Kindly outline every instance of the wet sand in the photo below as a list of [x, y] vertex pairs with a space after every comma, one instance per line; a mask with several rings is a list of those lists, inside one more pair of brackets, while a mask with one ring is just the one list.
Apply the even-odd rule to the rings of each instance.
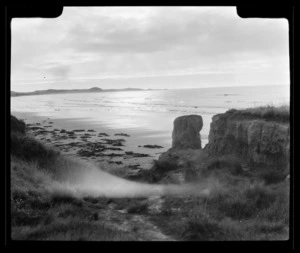
[[12, 112], [12, 114], [26, 123], [29, 131], [33, 136], [43, 142], [55, 147], [68, 156], [75, 156], [90, 161], [103, 167], [116, 168], [128, 168], [132, 170], [149, 169], [152, 165], [154, 159], [157, 159], [160, 154], [170, 148], [169, 144], [162, 146], [161, 133], [153, 131], [138, 132], [133, 129], [126, 130], [117, 128], [113, 129], [104, 124], [97, 122], [91, 122], [82, 120], [78, 118], [76, 119], [53, 118], [40, 116], [34, 113], [24, 112]]

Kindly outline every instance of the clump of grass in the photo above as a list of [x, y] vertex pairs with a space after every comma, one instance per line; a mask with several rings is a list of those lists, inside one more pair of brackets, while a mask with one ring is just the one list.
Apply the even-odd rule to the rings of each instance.
[[275, 184], [283, 181], [286, 177], [287, 176], [286, 173], [279, 171], [272, 169], [274, 170], [270, 170], [262, 171], [258, 176], [263, 179], [265, 183], [269, 185], [270, 184]]
[[28, 196], [37, 197], [41, 195], [41, 194], [51, 182], [51, 175], [47, 171], [43, 170], [38, 167], [37, 163], [33, 162], [27, 162], [12, 156], [11, 167], [11, 193], [13, 198], [19, 199], [22, 197]]
[[63, 204], [61, 203], [66, 203], [75, 204], [75, 205], [80, 203], [79, 199], [66, 193], [59, 191], [56, 192], [51, 194], [51, 203], [53, 203], [54, 205]]
[[231, 113], [233, 117], [234, 116], [254, 117], [264, 119], [276, 121], [281, 122], [289, 122], [290, 118], [290, 109], [288, 105], [276, 106], [270, 105], [266, 105], [268, 106], [261, 106], [253, 108], [249, 108], [241, 110], [231, 110], [227, 111], [227, 113]]
[[201, 217], [197, 217], [189, 219], [188, 220], [184, 225], [185, 225], [183, 229], [182, 235], [184, 239], [189, 240], [206, 241], [211, 239], [215, 239], [216, 237], [220, 232], [220, 228], [217, 222], [214, 220], [206, 218], [207, 217], [199, 216]]
[[65, 219], [60, 218], [49, 224], [45, 225], [45, 224], [34, 227], [28, 226], [24, 226], [20, 228], [16, 229], [12, 229], [12, 238], [16, 238], [19, 240], [51, 240], [60, 241], [64, 240], [71, 241], [87, 240], [92, 241], [126, 241], [135, 240], [132, 236], [125, 232], [112, 229], [107, 227], [100, 223], [96, 222], [91, 222], [88, 220], [83, 220], [79, 218], [74, 217], [64, 218]]
[[161, 160], [163, 161], [158, 160], [154, 160], [154, 166], [155, 170], [156, 170], [163, 173], [164, 172], [173, 171], [171, 170], [176, 170], [178, 167], [177, 163], [175, 162], [177, 161], [169, 160]]
[[127, 212], [131, 214], [141, 214], [147, 212], [148, 208], [148, 204], [146, 202], [142, 202], [140, 203], [136, 203], [132, 204], [127, 208]]
[[162, 180], [168, 172], [178, 169], [178, 165], [177, 165], [176, 161], [168, 160], [164, 160], [162, 161], [158, 160], [154, 160], [151, 169], [141, 171], [138, 176], [138, 180], [144, 182], [156, 183]]
[[234, 175], [240, 175], [244, 173], [244, 172], [241, 165], [241, 160], [237, 157], [233, 155], [224, 155], [220, 157], [218, 157], [213, 159], [208, 163], [207, 168], [208, 171], [214, 170], [218, 169], [217, 170], [221, 169], [221, 170], [229, 172]]
[[277, 197], [277, 192], [273, 191], [269, 188], [260, 183], [249, 183], [246, 185], [242, 185], [238, 186], [238, 189], [233, 188], [223, 192], [220, 192], [214, 196], [208, 198], [207, 200], [209, 204], [214, 206], [224, 216], [229, 217], [236, 220], [252, 218], [257, 216], [259, 212], [270, 207], [272, 203], [274, 203]]
[[[285, 182], [270, 185], [266, 185], [256, 179], [252, 179], [241, 177], [234, 177], [238, 181], [234, 184], [225, 177], [220, 177], [223, 183], [223, 188], [213, 192], [207, 196], [192, 196], [166, 197], [160, 215], [151, 218], [166, 233], [170, 234], [179, 240], [271, 240], [288, 238], [289, 214], [289, 184]], [[209, 175], [217, 177], [218, 173]]]
[[46, 167], [52, 163], [53, 159], [60, 155], [59, 151], [49, 147], [42, 143], [29, 136], [14, 132], [12, 132], [11, 135], [11, 154], [21, 159], [32, 162], [35, 161], [42, 167]]
[[24, 122], [24, 121], [17, 119], [15, 116], [11, 115], [11, 132], [23, 134], [25, 134], [26, 130], [26, 126]]

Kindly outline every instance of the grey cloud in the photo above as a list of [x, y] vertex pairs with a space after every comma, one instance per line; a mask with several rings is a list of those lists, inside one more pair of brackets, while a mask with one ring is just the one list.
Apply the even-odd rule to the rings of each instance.
[[227, 14], [217, 13], [187, 9], [173, 8], [155, 8], [151, 15], [140, 18], [115, 14], [105, 15], [105, 9], [100, 12], [86, 10], [79, 15], [80, 11], [70, 8], [62, 17], [52, 21], [46, 20], [33, 27], [32, 32], [30, 28], [16, 31], [13, 37], [14, 49], [12, 62], [14, 73], [16, 69], [23, 69], [23, 74], [27, 76], [26, 64], [30, 63], [35, 66], [29, 72], [47, 73], [56, 78], [81, 77], [90, 77], [101, 76], [102, 74], [117, 75], [121, 72], [129, 75], [162, 72], [175, 72], [179, 70], [183, 72], [190, 68], [214, 70], [221, 70], [227, 67], [234, 69], [240, 66], [235, 62], [246, 62], [254, 59], [262, 63], [276, 60], [287, 56], [287, 36], [282, 36], [283, 26], [277, 26], [273, 21], [265, 22], [246, 20]]
[[67, 65], [61, 65], [57, 64], [57, 65], [46, 67], [44, 70], [45, 75], [48, 75], [46, 74], [50, 73], [51, 77], [61, 79], [67, 79], [69, 74], [71, 70], [71, 66]]
[[[274, 50], [281, 50], [283, 43], [286, 38], [282, 37], [282, 31], [270, 25], [261, 25], [260, 27], [248, 25], [241, 18], [224, 17], [221, 19], [208, 13], [204, 13], [200, 15], [192, 15], [188, 12], [184, 12], [177, 10], [170, 12], [165, 8], [165, 12], [159, 12], [151, 19], [146, 27], [141, 27], [139, 23], [135, 19], [115, 20], [109, 19], [105, 20], [103, 25], [101, 18], [98, 19], [99, 27], [92, 29], [88, 28], [88, 23], [79, 25], [75, 23], [68, 36], [68, 44], [72, 46], [74, 50], [78, 52], [125, 53], [150, 53], [175, 49], [179, 47], [191, 48], [201, 56], [212, 56], [216, 55], [250, 51], [267, 52]], [[270, 43], [271, 39], [279, 41], [279, 43]]]

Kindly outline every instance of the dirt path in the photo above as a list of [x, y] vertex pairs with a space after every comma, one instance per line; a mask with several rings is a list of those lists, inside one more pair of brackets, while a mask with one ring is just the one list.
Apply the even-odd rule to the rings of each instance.
[[[110, 137], [105, 133], [97, 133], [93, 130], [86, 131], [81, 129], [75, 130], [56, 129], [55, 122], [47, 122], [51, 119], [46, 120], [48, 121], [28, 125], [31, 132], [37, 139], [47, 142], [59, 149], [63, 153], [67, 155], [83, 158], [91, 162], [95, 162], [98, 158], [100, 163], [106, 165], [110, 170], [117, 169], [124, 171], [128, 174], [132, 173], [130, 166], [138, 166], [141, 164], [145, 165], [147, 160], [149, 160], [152, 167], [152, 157], [139, 157], [129, 156], [132, 152], [128, 152], [124, 154], [118, 150], [124, 151], [126, 139], [122, 141], [117, 141], [115, 136]], [[134, 238], [139, 241], [173, 241], [174, 239], [169, 236], [162, 233], [159, 228], [150, 221], [150, 216], [160, 213], [163, 202], [163, 199], [159, 196], [152, 196], [147, 199], [147, 212], [135, 213], [128, 213], [126, 209], [129, 207], [124, 205], [123, 210], [118, 208], [113, 204], [104, 205], [98, 210], [95, 204], [91, 203], [91, 213], [97, 212], [97, 217], [93, 222], [101, 223], [108, 227], [132, 234]], [[105, 152], [99, 151], [100, 149], [107, 150], [113, 150], [114, 156], [121, 155], [119, 163], [115, 163], [112, 156], [104, 156]], [[83, 150], [86, 152], [81, 156], [78, 152]], [[144, 154], [135, 154], [139, 156]]]
[[[130, 214], [125, 210], [120, 209], [116, 209], [114, 205], [109, 205], [107, 209], [103, 209], [99, 211], [99, 215], [100, 219], [106, 226], [125, 232], [132, 234], [137, 241], [176, 241], [170, 236], [165, 234], [155, 225], [151, 222], [147, 214]], [[160, 196], [154, 196], [147, 199], [148, 207], [148, 215], [154, 215], [160, 211], [163, 201]]]

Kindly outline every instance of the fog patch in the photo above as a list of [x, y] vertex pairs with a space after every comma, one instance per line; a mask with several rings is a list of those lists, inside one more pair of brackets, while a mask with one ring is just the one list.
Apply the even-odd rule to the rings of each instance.
[[[155, 184], [141, 183], [132, 181], [117, 177], [102, 170], [91, 164], [86, 164], [84, 169], [80, 170], [81, 174], [75, 173], [73, 178], [69, 178], [65, 181], [53, 181], [52, 185], [47, 189], [51, 192], [57, 192], [79, 198], [84, 197], [96, 197], [119, 198], [126, 198], [147, 197], [154, 196], [177, 195], [208, 195], [220, 188], [220, 183], [214, 179], [208, 179], [202, 180], [196, 183], [188, 183], [179, 185], [177, 184]], [[73, 176], [69, 172], [69, 176]]]

